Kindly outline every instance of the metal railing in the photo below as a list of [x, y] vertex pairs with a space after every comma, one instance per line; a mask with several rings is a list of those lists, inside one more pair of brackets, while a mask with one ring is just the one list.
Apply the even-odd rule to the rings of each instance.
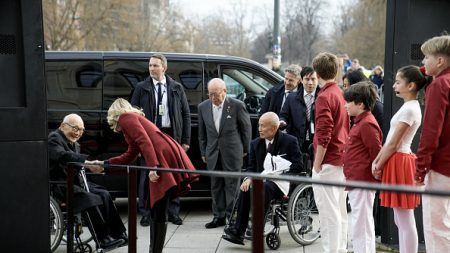
[[[264, 210], [264, 196], [263, 181], [267, 179], [272, 180], [281, 180], [296, 183], [318, 184], [319, 185], [356, 188], [362, 189], [424, 194], [439, 196], [450, 196], [450, 191], [436, 190], [426, 190], [422, 187], [409, 186], [372, 183], [357, 181], [348, 181], [344, 182], [328, 181], [313, 179], [309, 177], [285, 175], [261, 175], [260, 173], [238, 172], [208, 171], [201, 170], [191, 171], [182, 169], [162, 168], [152, 168], [143, 166], [127, 165], [104, 165], [109, 170], [126, 171], [128, 175], [128, 238], [129, 236], [128, 249], [128, 253], [136, 253], [137, 247], [136, 243], [137, 237], [136, 231], [137, 209], [137, 205], [136, 201], [137, 195], [137, 170], [151, 170], [165, 172], [195, 174], [203, 176], [225, 177], [240, 178], [248, 177], [252, 178], [252, 190], [253, 206], [252, 210], [253, 224], [253, 229], [252, 252], [264, 252]], [[72, 253], [74, 248], [74, 232], [73, 189], [75, 175], [79, 168], [87, 164], [79, 163], [68, 163], [67, 194], [67, 209], [68, 213], [67, 222], [67, 252]]]

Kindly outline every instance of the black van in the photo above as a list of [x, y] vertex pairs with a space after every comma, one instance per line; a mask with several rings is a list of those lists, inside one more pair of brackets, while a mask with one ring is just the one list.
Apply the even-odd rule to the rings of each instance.
[[[112, 102], [119, 97], [130, 99], [134, 86], [149, 75], [148, 64], [152, 52], [75, 52], [47, 51], [45, 55], [48, 108], [48, 127], [50, 132], [58, 127], [64, 116], [70, 113], [77, 113], [83, 118], [86, 130], [80, 141], [82, 152], [101, 160], [120, 154], [126, 150], [126, 145], [121, 135], [114, 133], [108, 126], [106, 119], [107, 111]], [[221, 77], [227, 85], [227, 95], [244, 101], [251, 116], [253, 136], [256, 134], [258, 113], [267, 90], [274, 85], [279, 85], [284, 80], [279, 75], [258, 63], [247, 59], [229, 56], [200, 54], [164, 53], [168, 61], [168, 68], [166, 73], [184, 86], [191, 112], [191, 146], [188, 154], [197, 169], [206, 169], [205, 165], [201, 160], [198, 143], [198, 132], [197, 105], [207, 98], [207, 83], [211, 78]], [[127, 182], [126, 178], [115, 176], [100, 176], [92, 180], [107, 187], [114, 196], [126, 196]], [[205, 178], [194, 184], [189, 196], [210, 196], [209, 180]]]

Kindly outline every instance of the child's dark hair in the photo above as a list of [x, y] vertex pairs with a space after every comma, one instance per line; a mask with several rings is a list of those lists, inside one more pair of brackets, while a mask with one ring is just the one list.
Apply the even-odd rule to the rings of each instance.
[[372, 110], [375, 104], [377, 97], [377, 92], [372, 82], [368, 81], [363, 81], [352, 85], [347, 89], [345, 90], [344, 94], [344, 98], [347, 102], [362, 103], [364, 104], [365, 108], [365, 110], [370, 111]]
[[346, 75], [347, 80], [348, 80], [350, 85], [356, 84], [356, 83], [364, 81], [369, 81], [371, 80], [367, 78], [361, 70], [351, 70], [353, 71], [349, 71]]
[[420, 70], [419, 67], [413, 65], [409, 65], [401, 68], [397, 71], [408, 83], [413, 81], [416, 85], [416, 91], [420, 90], [432, 82], [432, 77], [423, 75]]
[[313, 74], [315, 72], [313, 68], [308, 66], [304, 66], [306, 67], [303, 67], [300, 73], [300, 75], [302, 79], [306, 76]]

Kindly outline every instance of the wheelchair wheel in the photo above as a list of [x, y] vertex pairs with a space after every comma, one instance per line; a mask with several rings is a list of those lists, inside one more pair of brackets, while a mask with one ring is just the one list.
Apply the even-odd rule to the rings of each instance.
[[61, 242], [63, 234], [64, 228], [63, 224], [64, 224], [62, 213], [58, 203], [52, 198], [54, 197], [50, 197], [50, 214], [49, 212], [50, 220], [50, 244], [51, 252], [54, 252], [59, 246]]
[[[79, 237], [80, 239], [82, 244], [87, 244], [94, 239], [93, 238], [93, 237], [88, 226], [86, 221], [85, 220], [82, 216], [83, 215], [76, 215], [75, 218], [75, 228], [76, 226], [75, 233], [75, 237], [80, 236]], [[61, 240], [67, 243], [67, 231], [64, 231], [64, 233]], [[73, 243], [77, 243], [75, 238]]]
[[287, 221], [289, 232], [294, 240], [301, 245], [308, 245], [314, 243], [320, 236], [320, 225], [318, 213], [318, 210], [315, 203], [313, 191], [311, 184], [302, 184], [297, 186], [291, 195], [288, 205]]
[[270, 232], [266, 237], [266, 243], [269, 248], [273, 250], [277, 250], [280, 246], [281, 244], [281, 240], [278, 234], [274, 232]]
[[92, 247], [88, 244], [79, 244], [81, 245], [76, 245], [74, 249], [74, 252], [77, 253], [92, 253], [93, 251], [92, 252]]

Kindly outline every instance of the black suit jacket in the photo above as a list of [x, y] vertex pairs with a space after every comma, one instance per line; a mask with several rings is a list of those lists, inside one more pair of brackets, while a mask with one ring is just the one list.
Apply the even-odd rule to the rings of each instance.
[[270, 111], [275, 113], [278, 115], [280, 112], [282, 108], [281, 108], [284, 96], [285, 96], [285, 87], [284, 83], [281, 84], [270, 88], [266, 94], [264, 101], [261, 107], [260, 114], [260, 116], [265, 113]]
[[[302, 86], [296, 93], [292, 93], [287, 97], [284, 105], [279, 115], [281, 120], [285, 121], [287, 125], [286, 130], [287, 133], [297, 137], [298, 143], [301, 148], [306, 138], [307, 129], [311, 128], [311, 123], [314, 127], [314, 110], [315, 102], [312, 103], [311, 108], [310, 121], [307, 120], [307, 107], [305, 102], [304, 97], [305, 92]], [[315, 91], [314, 102], [320, 90], [318, 86]], [[309, 139], [312, 143], [313, 137], [310, 131]]]
[[[172, 79], [167, 75], [165, 75], [167, 86], [168, 111], [173, 132], [173, 137], [178, 143], [190, 145], [191, 129], [190, 111], [188, 102], [182, 85]], [[148, 78], [137, 84], [133, 92], [130, 103], [135, 106], [142, 108], [145, 115], [151, 122], [155, 123], [156, 119], [155, 94], [154, 95], [155, 87], [151, 77]]]
[[[303, 171], [303, 166], [302, 155], [298, 145], [297, 139], [293, 136], [278, 131], [275, 136], [273, 144], [272, 155], [284, 155], [282, 157], [288, 160], [292, 163], [290, 167], [289, 174], [298, 174]], [[265, 141], [266, 140], [259, 137], [252, 140], [250, 147], [249, 160], [247, 171], [256, 173], [264, 171], [263, 165], [267, 152]]]
[[[80, 147], [78, 143], [71, 144], [62, 131], [58, 129], [49, 134], [48, 139], [48, 154], [49, 158], [50, 180], [57, 181], [67, 181], [67, 174], [66, 170], [68, 162], [77, 162], [81, 163], [85, 162], [88, 156], [80, 153]], [[74, 211], [79, 212], [91, 207], [103, 204], [103, 200], [98, 196], [92, 193], [87, 192], [79, 186], [80, 184], [80, 179], [76, 176], [75, 181], [76, 185], [74, 185]], [[51, 189], [54, 197], [61, 201], [65, 200], [66, 184], [57, 184], [55, 185], [51, 185]], [[89, 188], [100, 187], [88, 182]]]

